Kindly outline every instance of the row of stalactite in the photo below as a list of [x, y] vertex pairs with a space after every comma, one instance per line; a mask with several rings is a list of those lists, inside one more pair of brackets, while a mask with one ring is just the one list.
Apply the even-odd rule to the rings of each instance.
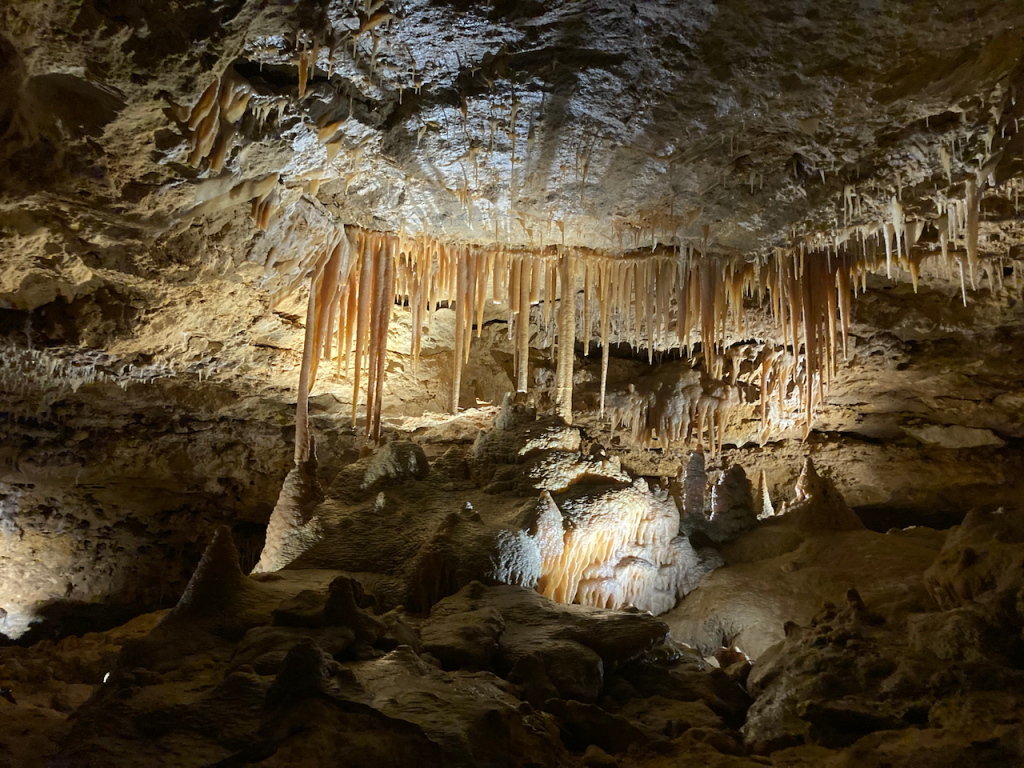
[[[556, 363], [555, 400], [558, 413], [571, 423], [575, 343], [580, 338], [586, 356], [592, 340], [599, 339], [602, 348], [601, 411], [605, 410], [610, 341], [625, 340], [636, 350], [645, 349], [650, 362], [656, 349], [680, 348], [685, 356], [695, 355], [698, 342], [707, 375], [720, 380], [726, 370], [726, 334], [743, 338], [745, 301], [766, 306], [778, 327], [783, 344], [760, 357], [761, 424], [768, 428], [770, 402], [777, 398], [780, 413], [788, 396], [796, 395], [798, 412], [808, 429], [813, 410], [822, 403], [848, 341], [852, 297], [866, 284], [867, 273], [893, 263], [893, 241], [887, 228], [845, 239], [822, 251], [803, 241], [754, 261], [709, 257], [704, 248], [661, 249], [645, 255], [613, 255], [557, 246], [540, 251], [446, 243], [431, 239], [340, 227], [317, 243], [307, 337], [308, 375], [301, 386], [308, 394], [321, 359], [336, 361], [337, 371], [353, 383], [353, 424], [357, 423], [359, 394], [365, 384], [365, 432], [372, 441], [379, 437], [390, 317], [395, 305], [407, 305], [412, 315], [411, 357], [414, 370], [418, 367], [423, 331], [430, 332], [435, 311], [444, 306], [455, 309], [455, 323], [451, 410], [457, 413], [463, 366], [468, 362], [473, 328], [480, 335], [488, 302], [507, 306], [509, 339], [514, 342], [515, 389], [525, 393], [530, 385], [531, 308], [539, 304], [533, 320], [551, 342]], [[899, 262], [911, 268], [920, 263], [921, 252], [913, 253], [905, 228], [891, 228], [904, 238]], [[678, 431], [662, 426], [655, 429], [661, 442], [671, 441]], [[717, 426], [721, 445], [723, 424]]]

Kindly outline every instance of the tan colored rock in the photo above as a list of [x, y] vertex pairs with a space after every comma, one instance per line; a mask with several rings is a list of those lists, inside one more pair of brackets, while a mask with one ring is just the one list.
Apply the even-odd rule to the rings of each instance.
[[903, 431], [923, 443], [949, 449], [963, 449], [990, 446], [1002, 447], [1006, 443], [990, 430], [973, 428], [956, 425], [945, 426], [931, 425], [917, 427], [903, 427]]

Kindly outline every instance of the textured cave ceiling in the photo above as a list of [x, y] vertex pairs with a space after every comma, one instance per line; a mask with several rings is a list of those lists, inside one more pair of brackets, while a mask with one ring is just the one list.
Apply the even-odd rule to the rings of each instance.
[[[715, 247], [752, 252], [783, 243], [790, 230], [814, 231], [841, 225], [844, 186], [857, 187], [864, 221], [879, 219], [898, 188], [912, 213], [927, 216], [935, 191], [950, 191], [940, 155], [950, 150], [954, 183], [989, 164], [997, 182], [1012, 176], [1016, 85], [1021, 9], [1014, 3], [754, 2], [620, 3], [223, 3], [82, 3], [69, 8], [33, 2], [7, 11], [5, 156], [15, 177], [6, 181], [30, 208], [75, 217], [82, 204], [94, 212], [78, 231], [148, 241], [170, 234], [191, 208], [240, 182], [279, 172], [288, 202], [304, 192], [330, 215], [375, 229], [429, 233], [437, 238], [527, 244], [561, 241], [611, 251], [698, 236], [707, 224]], [[220, 172], [193, 166], [170, 107], [195, 105], [214, 78], [227, 70], [246, 78], [254, 92]], [[328, 162], [327, 140], [337, 154]]]
[[[4, 10], [0, 208], [3, 254], [0, 278], [5, 370], [28, 410], [47, 406], [46, 387], [77, 391], [83, 385], [157, 383], [155, 401], [178, 386], [177, 373], [222, 384], [238, 396], [274, 387], [294, 391], [301, 353], [307, 277], [322, 265], [322, 245], [341, 224], [451, 244], [539, 253], [563, 243], [593, 257], [659, 255], [756, 269], [774, 254], [809, 252], [820, 262], [856, 243], [863, 263], [869, 240], [875, 266], [888, 225], [903, 233], [903, 268], [859, 270], [869, 311], [840, 313], [863, 347], [883, 346], [884, 384], [872, 372], [872, 354], [846, 357], [851, 381], [874, 382], [873, 403], [899, 398], [899, 355], [878, 336], [893, 332], [903, 343], [996, 335], [1012, 324], [1021, 234], [1017, 222], [1021, 49], [1020, 4], [1001, 2], [374, 3], [236, 2], [13, 4]], [[746, 325], [723, 332], [722, 342], [786, 343], [785, 330], [769, 320], [764, 294], [758, 307], [747, 301]], [[391, 368], [385, 411], [406, 416], [450, 407], [441, 393], [417, 400]], [[388, 343], [391, 352], [418, 341], [399, 307]], [[431, 330], [428, 354], [453, 348], [450, 318]], [[502, 386], [476, 383], [462, 403], [496, 402]], [[902, 298], [919, 271], [926, 297], [909, 306]], [[609, 336], [619, 357], [630, 339], [628, 319]], [[338, 377], [326, 371], [320, 385], [342, 398]], [[823, 429], [850, 421], [833, 411], [821, 414]], [[940, 241], [948, 228], [953, 261], [942, 263]], [[852, 383], [831, 401], [857, 403]], [[451, 368], [438, 364], [424, 376], [451, 379]], [[663, 352], [679, 345], [662, 338], [645, 342]], [[479, 348], [501, 347], [493, 328]], [[955, 293], [973, 308], [957, 317]], [[969, 281], [956, 272], [969, 259]], [[486, 308], [487, 324], [503, 312]]]

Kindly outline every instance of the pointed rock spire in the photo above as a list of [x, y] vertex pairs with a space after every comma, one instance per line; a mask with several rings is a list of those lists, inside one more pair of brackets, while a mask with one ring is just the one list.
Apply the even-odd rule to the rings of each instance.
[[252, 585], [240, 568], [239, 556], [228, 527], [223, 525], [217, 528], [198, 565], [178, 603], [171, 613], [178, 616], [199, 616], [215, 614], [229, 605], [237, 594]]
[[761, 469], [758, 482], [758, 486], [760, 502], [759, 519], [771, 517], [775, 515], [775, 510], [771, 498], [766, 476], [764, 469]]
[[323, 499], [324, 495], [317, 477], [317, 464], [315, 447], [310, 437], [311, 446], [308, 459], [296, 463], [286, 477], [268, 525], [265, 544], [253, 573], [273, 572], [285, 567], [322, 538], [322, 526], [313, 513], [316, 507]]
[[705, 459], [703, 449], [699, 446], [696, 450], [691, 452], [684, 476], [683, 516], [698, 516], [703, 517], [704, 513], [707, 479], [705, 468]]
[[810, 456], [808, 456], [803, 469], [797, 481], [794, 494], [795, 500], [788, 508], [786, 515], [802, 529], [809, 531], [848, 530], [864, 529], [864, 524], [856, 514], [850, 509], [834, 484], [829, 478], [819, 475]]

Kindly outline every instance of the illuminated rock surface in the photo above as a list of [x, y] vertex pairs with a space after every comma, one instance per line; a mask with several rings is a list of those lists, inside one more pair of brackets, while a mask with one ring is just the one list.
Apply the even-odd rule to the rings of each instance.
[[1024, 6], [1003, 0], [886, 3], [720, 0], [713, 2], [352, 0], [84, 2], [6, 4], [0, 16], [0, 664], [0, 764], [65, 766], [334, 765], [911, 766], [1024, 765], [1021, 718], [1024, 423], [1021, 224]]

